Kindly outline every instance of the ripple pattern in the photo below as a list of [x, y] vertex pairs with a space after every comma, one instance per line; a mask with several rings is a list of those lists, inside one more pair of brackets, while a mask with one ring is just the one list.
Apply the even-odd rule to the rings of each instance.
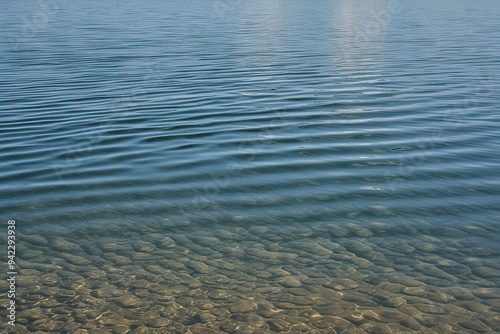
[[[59, 229], [79, 231], [82, 236], [95, 229], [97, 249], [119, 229], [136, 237], [134, 223], [156, 233], [177, 233], [173, 239], [187, 251], [201, 254], [198, 240], [184, 240], [181, 235], [195, 231], [208, 238], [213, 228], [246, 235], [238, 239], [246, 256], [236, 256], [235, 267], [259, 258], [275, 266], [270, 252], [280, 244], [288, 254], [302, 238], [346, 238], [338, 244], [344, 249], [361, 257], [356, 226], [376, 232], [368, 246], [389, 258], [394, 254], [392, 265], [368, 257], [381, 277], [383, 265], [401, 271], [408, 265], [423, 275], [421, 281], [430, 284], [429, 270], [396, 257], [398, 238], [403, 238], [418, 262], [437, 247], [459, 247], [447, 234], [465, 237], [462, 246], [471, 246], [468, 257], [487, 258], [494, 274], [475, 275], [490, 280], [486, 288], [498, 293], [498, 266], [490, 263], [499, 256], [495, 243], [500, 240], [500, 155], [500, 115], [499, 4], [493, 0], [474, 5], [464, 0], [447, 3], [396, 1], [289, 1], [237, 0], [189, 1], [99, 1], [51, 0], [9, 4], [0, 16], [1, 53], [0, 74], [0, 209], [5, 220], [15, 218], [30, 245], [34, 260], [45, 242], [31, 240], [36, 233], [45, 238], [70, 238]], [[487, 304], [493, 315], [479, 324], [472, 320], [448, 332], [498, 330], [498, 294]], [[474, 277], [468, 275], [453, 284], [474, 290], [475, 298], [489, 298], [474, 288]], [[290, 263], [291, 275], [310, 275], [299, 267], [312, 259]], [[279, 331], [289, 326], [271, 318], [263, 328]], [[342, 237], [329, 230], [332, 223], [351, 232]], [[355, 327], [359, 329], [363, 323], [352, 314], [344, 317]], [[185, 275], [208, 274], [188, 266]], [[369, 333], [386, 332], [366, 325], [362, 330]], [[411, 330], [434, 327], [422, 321]], [[352, 261], [351, 257], [333, 256], [332, 261]], [[268, 235], [251, 230], [272, 227]], [[348, 302], [362, 301], [362, 291]], [[292, 225], [297, 240], [285, 230]], [[332, 262], [319, 270], [327, 275]], [[472, 258], [455, 267], [471, 266]], [[133, 264], [141, 257], [130, 253]], [[334, 247], [321, 239], [321, 247]], [[233, 308], [254, 306], [238, 303]], [[126, 308], [127, 300], [116, 301]], [[298, 244], [306, 254], [308, 246]]]

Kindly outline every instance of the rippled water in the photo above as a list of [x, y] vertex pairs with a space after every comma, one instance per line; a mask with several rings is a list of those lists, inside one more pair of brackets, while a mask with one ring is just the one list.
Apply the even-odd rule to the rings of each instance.
[[[500, 333], [500, 186], [499, 169], [500, 3], [496, 1], [304, 1], [300, 0], [108, 1], [41, 0], [6, 4], [0, 15], [0, 109], [0, 208], [3, 220], [16, 219], [17, 332], [110, 333], [271, 333]], [[5, 321], [5, 306], [0, 311]]]

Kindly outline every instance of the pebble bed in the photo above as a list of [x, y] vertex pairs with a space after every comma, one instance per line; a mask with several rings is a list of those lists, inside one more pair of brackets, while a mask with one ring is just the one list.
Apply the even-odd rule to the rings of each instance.
[[[131, 223], [89, 225], [76, 228], [42, 225], [21, 229], [17, 236], [17, 311], [15, 333], [187, 333], [200, 334], [223, 333], [441, 333], [500, 333], [500, 249], [497, 244], [498, 232], [490, 227], [472, 224], [458, 227], [434, 227], [430, 224], [390, 224], [374, 221], [361, 224], [354, 222], [318, 222], [310, 227], [294, 222], [285, 224], [270, 220], [259, 225], [237, 215], [230, 223], [220, 224], [209, 222], [204, 226], [163, 221], [139, 225]], [[1, 291], [7, 291], [7, 283], [4, 279], [0, 284]], [[1, 317], [6, 318], [6, 307], [1, 307]]]

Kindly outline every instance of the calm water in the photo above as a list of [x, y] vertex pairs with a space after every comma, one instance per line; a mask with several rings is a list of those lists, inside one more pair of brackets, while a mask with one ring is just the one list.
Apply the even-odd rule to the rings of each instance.
[[[306, 1], [302, 0], [108, 1], [42, 0], [6, 4], [0, 14], [0, 181], [1, 220], [16, 219], [17, 306], [17, 332], [112, 333], [462, 333], [500, 333], [500, 113], [500, 1]], [[14, 331], [5, 321], [7, 312], [2, 305], [2, 329]]]

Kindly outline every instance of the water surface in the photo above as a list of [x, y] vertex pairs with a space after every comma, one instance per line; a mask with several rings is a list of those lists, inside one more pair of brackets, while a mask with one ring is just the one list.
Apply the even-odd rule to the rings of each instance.
[[500, 331], [499, 169], [500, 6], [499, 2], [439, 1], [245, 1], [95, 1], [51, 0], [7, 4], [1, 14], [0, 113], [0, 208], [3, 220], [17, 220], [18, 308], [16, 331], [68, 332], [263, 333], [271, 332], [314, 333], [494, 333]]

